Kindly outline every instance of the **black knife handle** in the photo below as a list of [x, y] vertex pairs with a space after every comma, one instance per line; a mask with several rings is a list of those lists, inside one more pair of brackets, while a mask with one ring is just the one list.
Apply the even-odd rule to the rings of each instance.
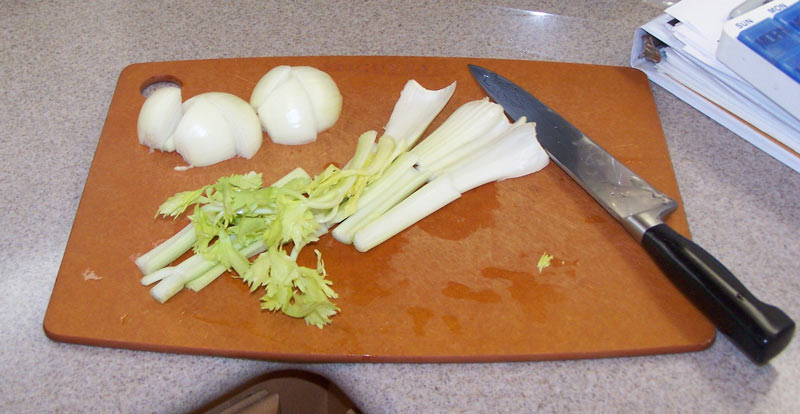
[[761, 302], [722, 264], [701, 247], [677, 233], [666, 224], [662, 223], [649, 228], [643, 235], [642, 245], [678, 289], [692, 301], [712, 322], [718, 330], [730, 338], [733, 343], [755, 363], [763, 364], [782, 351], [789, 343], [793, 335], [795, 327], [794, 321], [777, 307]]

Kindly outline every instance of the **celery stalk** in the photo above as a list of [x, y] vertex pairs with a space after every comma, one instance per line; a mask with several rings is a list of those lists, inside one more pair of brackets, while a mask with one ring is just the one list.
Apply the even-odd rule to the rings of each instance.
[[152, 273], [157, 270], [162, 268], [175, 260], [191, 248], [197, 240], [193, 224], [190, 223], [177, 233], [151, 250], [136, 259], [135, 263], [142, 273], [145, 275]]
[[[510, 126], [508, 119], [504, 115], [502, 107], [485, 99], [466, 103], [458, 109], [438, 128], [411, 151], [420, 157], [418, 164], [421, 168], [436, 171], [436, 162], [456, 152], [461, 153], [460, 157], [478, 149], [481, 142], [487, 142], [491, 140]], [[478, 140], [478, 144], [473, 143]]]
[[440, 90], [428, 90], [414, 80], [408, 80], [393, 110], [385, 129], [385, 134], [396, 138], [397, 144], [391, 159], [394, 159], [414, 145], [434, 119], [441, 111], [453, 95], [456, 86], [455, 82]]
[[385, 241], [430, 214], [460, 197], [461, 193], [456, 190], [447, 176], [435, 179], [412, 194], [374, 221], [357, 232], [353, 239], [353, 243], [358, 251], [365, 252]]
[[276, 181], [270, 186], [275, 187], [283, 187], [287, 184], [294, 180], [298, 179], [302, 179], [310, 181], [312, 179], [309, 175], [303, 168], [298, 167], [293, 170]]
[[199, 255], [195, 255], [180, 264], [180, 265], [173, 267], [169, 275], [158, 282], [150, 291], [151, 296], [159, 302], [163, 303], [180, 291], [190, 281], [198, 277], [215, 266], [217, 262], [206, 259]]
[[488, 125], [489, 129], [469, 140], [459, 144], [459, 146], [448, 151], [429, 163], [427, 167], [435, 176], [461, 161], [469, 159], [480, 151], [496, 142], [498, 138], [515, 126], [526, 122], [524, 117], [514, 124], [510, 124], [505, 121], [497, 122], [492, 125]]
[[535, 126], [522, 120], [506, 131], [488, 147], [474, 153], [451, 166], [431, 181], [367, 225], [356, 232], [353, 238], [353, 243], [357, 250], [365, 252], [405, 229], [435, 211], [460, 197], [462, 193], [489, 182], [522, 176], [543, 169], [549, 162], [549, 158], [536, 139]]
[[384, 197], [398, 179], [408, 172], [418, 161], [418, 157], [414, 154], [406, 152], [397, 157], [389, 166], [381, 177], [366, 187], [359, 200], [362, 205], [367, 204], [376, 199]]
[[374, 199], [367, 203], [357, 210], [357, 212], [340, 223], [332, 232], [333, 237], [339, 241], [346, 244], [351, 244], [356, 233], [360, 230], [365, 227], [404, 199], [419, 188], [427, 181], [429, 174], [421, 173], [412, 167], [401, 177], [395, 181], [391, 187], [387, 187], [386, 193], [384, 197]]

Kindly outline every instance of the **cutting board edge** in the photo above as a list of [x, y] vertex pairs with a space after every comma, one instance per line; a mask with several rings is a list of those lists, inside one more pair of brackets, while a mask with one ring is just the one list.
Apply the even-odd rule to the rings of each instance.
[[562, 352], [526, 354], [425, 355], [410, 356], [398, 355], [316, 354], [298, 354], [234, 350], [223, 350], [211, 348], [189, 347], [173, 345], [159, 345], [109, 339], [93, 339], [58, 333], [48, 328], [45, 318], [44, 333], [51, 341], [77, 345], [90, 346], [137, 351], [246, 359], [266, 361], [300, 363], [403, 363], [422, 364], [445, 363], [490, 363], [535, 362], [636, 357], [669, 354], [679, 354], [705, 351], [715, 343], [717, 337], [715, 329], [709, 338], [696, 344], [622, 349], [617, 350]]

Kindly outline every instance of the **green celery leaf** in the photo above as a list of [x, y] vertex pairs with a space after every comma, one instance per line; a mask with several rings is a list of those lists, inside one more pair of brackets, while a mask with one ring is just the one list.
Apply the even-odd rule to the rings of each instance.
[[161, 215], [165, 217], [171, 217], [176, 218], [182, 214], [190, 205], [196, 203], [208, 186], [203, 187], [195, 190], [180, 192], [168, 198], [165, 202], [161, 204], [157, 212], [156, 216]]
[[206, 254], [212, 240], [216, 237], [219, 232], [219, 227], [212, 214], [206, 213], [196, 206], [194, 212], [190, 217], [190, 219], [194, 225], [195, 232], [197, 240], [194, 246], [194, 251], [197, 253]]
[[[318, 259], [317, 270], [300, 266], [288, 255], [283, 250], [273, 247], [261, 255], [268, 255], [269, 265], [269, 276], [266, 280], [265, 293], [260, 299], [262, 309], [273, 311], [281, 311], [289, 316], [297, 318], [304, 318], [308, 324], [320, 327], [330, 322], [330, 317], [340, 310], [328, 299], [337, 297], [336, 293], [330, 288], [330, 281], [325, 280], [325, 270], [320, 254], [316, 251]], [[249, 275], [250, 280], [256, 280], [254, 275]], [[266, 278], [261, 275], [261, 280]]]
[[292, 317], [299, 318], [303, 318], [308, 325], [314, 325], [321, 329], [327, 324], [331, 323], [331, 316], [335, 315], [340, 309], [332, 303], [327, 301], [308, 301], [300, 297], [283, 312]]
[[249, 269], [244, 274], [240, 275], [244, 282], [250, 286], [250, 293], [261, 287], [266, 285], [269, 281], [269, 277], [271, 264], [270, 259], [270, 254], [267, 252], [260, 254], [251, 264]]
[[300, 200], [292, 200], [285, 197], [280, 200], [280, 211], [278, 218], [281, 224], [281, 230], [280, 243], [287, 243], [291, 241], [297, 246], [303, 246], [308, 243], [319, 240], [316, 235], [320, 225], [316, 220], [311, 210]]
[[230, 236], [221, 230], [218, 235], [217, 242], [214, 249], [211, 251], [215, 259], [217, 260], [228, 269], [233, 268], [240, 276], [246, 273], [250, 266], [249, 260], [240, 252], [236, 248], [233, 243]]
[[261, 216], [257, 217], [242, 217], [237, 220], [235, 225], [230, 226], [228, 229], [229, 234], [235, 235], [240, 244], [247, 245], [261, 238], [264, 232], [267, 231], [274, 219], [274, 217], [266, 216]]
[[230, 185], [241, 190], [255, 190], [260, 189], [263, 185], [262, 174], [251, 171], [245, 174], [241, 175], [235, 175], [229, 176], [227, 180]]

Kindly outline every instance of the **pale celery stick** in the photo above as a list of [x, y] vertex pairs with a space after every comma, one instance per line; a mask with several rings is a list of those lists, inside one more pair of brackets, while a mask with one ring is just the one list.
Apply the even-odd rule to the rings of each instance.
[[306, 178], [311, 179], [310, 175], [303, 169], [298, 167], [293, 170], [281, 178], [274, 182], [271, 186], [274, 187], [281, 187], [293, 180], [297, 178]]
[[[358, 200], [357, 210], [359, 210], [364, 206], [368, 205], [376, 200], [386, 197], [397, 181], [413, 167], [418, 158], [416, 155], [406, 152], [398, 156], [389, 166], [379, 178], [372, 183], [368, 184]], [[334, 218], [325, 222], [329, 225], [339, 223], [348, 218], [344, 208], [340, 208], [339, 211]]]
[[535, 127], [533, 123], [522, 123], [508, 130], [488, 148], [480, 151], [448, 168], [445, 172], [432, 180], [355, 234], [353, 242], [357, 250], [364, 252], [379, 244], [415, 223], [421, 219], [460, 197], [462, 193], [490, 182], [523, 176], [540, 170], [548, 164], [549, 158], [536, 139]]
[[429, 175], [410, 168], [404, 176], [395, 181], [394, 185], [390, 187], [385, 196], [374, 200], [358, 209], [356, 213], [346, 219], [337, 226], [331, 233], [336, 240], [346, 244], [351, 244], [356, 233], [360, 230], [368, 225], [419, 188], [426, 182]]
[[365, 252], [381, 243], [442, 207], [459, 198], [461, 194], [449, 180], [449, 176], [445, 175], [432, 181], [415, 192], [365, 227], [358, 231], [353, 239], [353, 243], [358, 251]]
[[135, 263], [143, 275], [147, 275], [157, 270], [162, 268], [175, 260], [191, 248], [197, 240], [194, 229], [194, 225], [190, 223], [177, 233], [151, 250], [136, 259]]
[[395, 137], [397, 144], [391, 159], [395, 158], [415, 144], [426, 129], [440, 112], [453, 95], [456, 86], [455, 82], [440, 90], [428, 90], [414, 80], [408, 80], [393, 110], [385, 129], [386, 134]]
[[[163, 303], [180, 291], [190, 281], [198, 277], [216, 265], [217, 262], [207, 260], [198, 254], [174, 267], [169, 276], [159, 281], [150, 291], [151, 296], [159, 302]], [[198, 260], [190, 261], [195, 257], [199, 257]]]

